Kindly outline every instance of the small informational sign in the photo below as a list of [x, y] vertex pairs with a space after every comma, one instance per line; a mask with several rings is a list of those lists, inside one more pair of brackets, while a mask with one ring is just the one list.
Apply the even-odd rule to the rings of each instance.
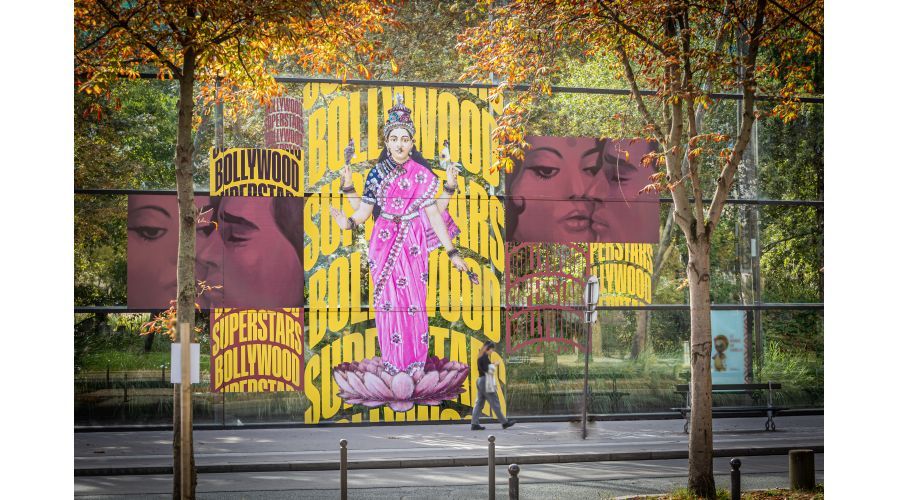
[[[181, 345], [178, 341], [171, 344], [171, 375], [170, 379], [171, 383], [176, 384], [181, 383]], [[191, 384], [200, 383], [200, 347], [199, 343], [191, 343], [190, 351], [191, 357], [190, 365], [191, 371]]]
[[745, 311], [711, 311], [712, 333], [712, 348], [711, 371], [713, 384], [744, 384], [744, 361], [745, 345], [744, 341], [745, 317]]

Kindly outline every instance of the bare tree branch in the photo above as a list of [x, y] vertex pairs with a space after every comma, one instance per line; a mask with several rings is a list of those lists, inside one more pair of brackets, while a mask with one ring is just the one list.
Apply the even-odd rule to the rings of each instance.
[[[824, 35], [810, 26], [805, 22], [799, 18], [796, 14], [790, 11], [784, 7], [774, 0], [770, 0], [772, 4], [785, 13], [791, 18], [795, 20], [804, 27], [819, 38], [824, 39]], [[813, 4], [815, 0], [814, 0], [797, 12], [801, 12]]]
[[608, 14], [607, 19], [609, 19], [646, 44], [652, 47], [663, 55], [668, 53], [659, 45], [633, 27], [624, 22], [605, 2], [602, 1], [598, 3]]
[[651, 115], [646, 107], [639, 89], [637, 85], [636, 78], [629, 59], [623, 45], [620, 42], [616, 47], [617, 52], [624, 66], [626, 75], [631, 91], [632, 97], [634, 98], [639, 111], [644, 119], [645, 123], [650, 126], [654, 135], [660, 144], [666, 144], [664, 135], [662, 131]]
[[181, 68], [168, 58], [163, 55], [158, 47], [152, 44], [133, 30], [130, 25], [119, 18], [117, 13], [103, 0], [97, 0], [97, 2], [104, 10], [108, 16], [113, 21], [126, 32], [138, 43], [146, 48], [157, 57], [158, 61], [170, 69], [175, 77], [180, 79], [182, 76]]

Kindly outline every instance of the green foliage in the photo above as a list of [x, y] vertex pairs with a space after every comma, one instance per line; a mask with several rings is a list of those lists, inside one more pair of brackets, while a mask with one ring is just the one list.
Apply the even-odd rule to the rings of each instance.
[[92, 101], [81, 93], [75, 93], [75, 186], [79, 188], [115, 188], [172, 189], [175, 184], [173, 161], [174, 157], [177, 120], [177, 88], [174, 82], [144, 81], [120, 81], [111, 88], [111, 95], [119, 101], [121, 107], [115, 114], [98, 121], [89, 114], [85, 115]]
[[[761, 271], [765, 279], [764, 300], [771, 302], [819, 302], [823, 300], [824, 286], [824, 208], [772, 206], [761, 209]], [[824, 111], [821, 105], [806, 105], [801, 108], [798, 119], [787, 125], [773, 119], [768, 119], [760, 123], [760, 189], [766, 197], [791, 200], [824, 200], [824, 138], [821, 131]]]
[[[666, 496], [666, 500], [700, 500], [705, 497], [699, 497], [687, 488], [682, 488], [674, 491], [670, 495]], [[730, 492], [725, 489], [721, 488], [716, 491], [715, 500], [726, 500], [731, 499]]]
[[757, 378], [761, 381], [778, 381], [784, 385], [796, 388], [814, 387], [823, 385], [823, 372], [821, 364], [804, 353], [794, 349], [790, 349], [777, 341], [770, 341], [766, 344], [764, 364]]
[[[463, 71], [465, 66], [455, 47], [457, 34], [475, 21], [476, 14], [468, 12], [475, 2], [471, 0], [450, 0], [438, 2], [428, 2], [416, 1], [406, 2], [397, 12], [397, 19], [404, 25], [387, 29], [380, 39], [392, 50], [394, 58], [399, 65], [399, 71], [393, 78], [416, 81], [455, 81]], [[387, 63], [380, 65], [381, 73], [391, 75], [390, 69]]]
[[[559, 93], [539, 101], [533, 122], [529, 127], [529, 133], [536, 135], [557, 135], [626, 138], [644, 137], [643, 122], [628, 96], [620, 96], [574, 93]], [[622, 79], [616, 73], [616, 61], [612, 54], [601, 55], [585, 59], [575, 57], [559, 62], [564, 68], [556, 84], [563, 87], [622, 88]]]
[[[98, 122], [85, 113], [91, 101], [81, 93], [75, 93], [75, 151], [74, 178], [76, 188], [145, 189], [172, 189], [175, 183], [173, 162], [176, 124], [175, 88], [171, 82], [140, 81], [119, 83], [110, 90], [121, 106], [119, 112]], [[74, 296], [76, 305], [112, 305], [126, 303], [126, 276], [127, 264], [126, 226], [127, 196], [76, 195], [75, 200]]]

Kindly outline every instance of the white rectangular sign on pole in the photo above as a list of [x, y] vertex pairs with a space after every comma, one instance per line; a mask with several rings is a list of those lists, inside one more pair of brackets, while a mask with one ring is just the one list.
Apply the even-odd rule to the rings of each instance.
[[[181, 383], [181, 344], [176, 342], [171, 344], [171, 375], [170, 379], [171, 383], [176, 384]], [[191, 383], [200, 383], [200, 343], [192, 343], [190, 351], [191, 357], [190, 365], [191, 371]]]

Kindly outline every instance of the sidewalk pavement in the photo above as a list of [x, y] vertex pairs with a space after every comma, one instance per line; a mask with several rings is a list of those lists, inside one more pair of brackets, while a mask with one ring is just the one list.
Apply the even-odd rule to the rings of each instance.
[[[686, 456], [689, 436], [683, 433], [681, 420], [592, 421], [588, 426], [588, 438], [582, 441], [580, 423], [559, 422], [521, 423], [503, 431], [498, 424], [488, 424], [486, 431], [471, 431], [468, 424], [450, 424], [391, 426], [338, 426], [310, 428], [194, 430], [195, 461], [200, 473], [225, 472], [298, 471], [336, 469], [339, 458], [339, 441], [347, 438], [350, 469], [413, 467], [443, 467], [486, 464], [488, 436], [495, 435], [497, 463], [561, 463], [578, 461], [672, 459]], [[75, 434], [75, 475], [170, 474], [172, 463], [172, 431], [131, 431], [127, 432], [79, 432]], [[777, 417], [777, 432], [764, 432], [764, 418], [714, 419], [714, 447], [724, 456], [747, 456], [777, 452], [785, 454], [787, 449], [812, 448], [819, 452], [824, 450], [824, 416]]]

